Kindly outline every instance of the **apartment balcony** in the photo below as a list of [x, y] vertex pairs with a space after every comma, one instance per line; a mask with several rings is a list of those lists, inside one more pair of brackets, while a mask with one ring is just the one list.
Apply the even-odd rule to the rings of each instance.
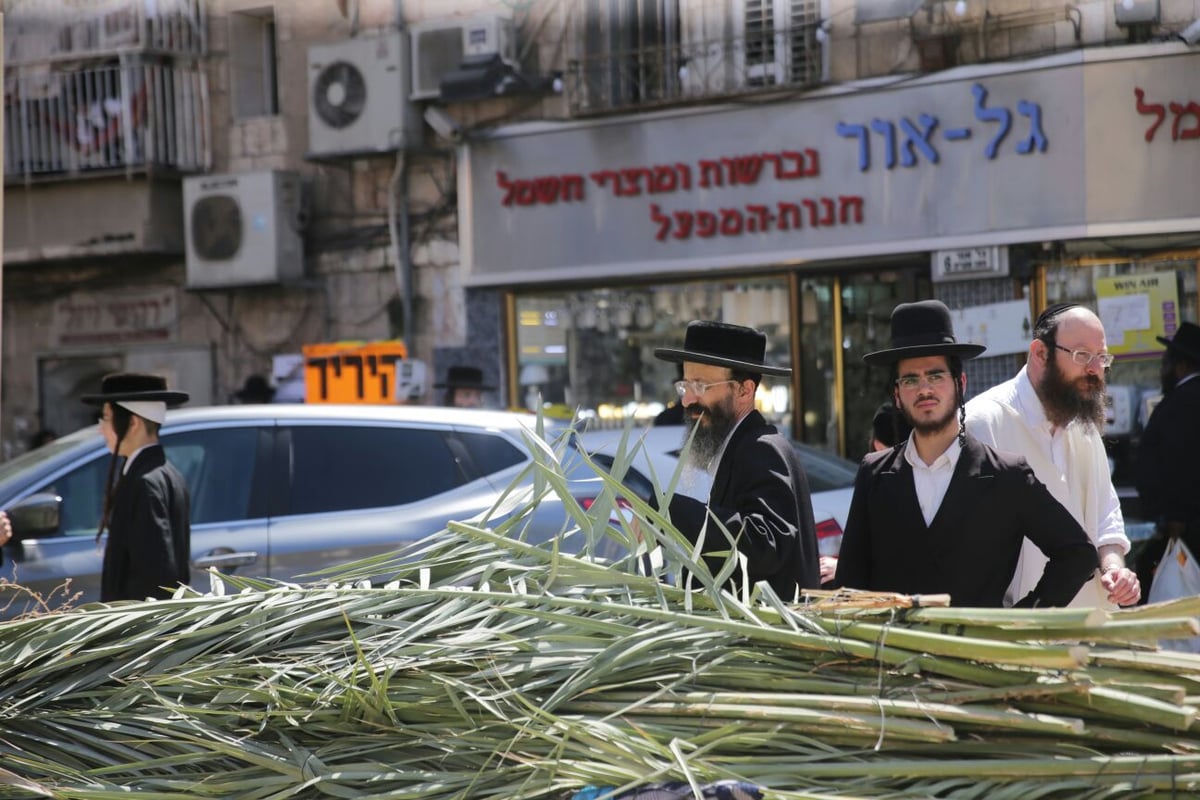
[[569, 62], [563, 81], [572, 115], [640, 110], [699, 101], [713, 101], [758, 93], [809, 88], [822, 82], [825, 72], [822, 46], [817, 33], [820, 23], [815, 18], [790, 25], [749, 32], [743, 36], [701, 41], [684, 35], [679, 42], [628, 47], [589, 47], [591, 52]]
[[146, 172], [188, 173], [204, 170], [210, 163], [209, 121], [205, 75], [198, 62], [184, 63], [152, 56], [130, 55], [86, 65], [20, 66], [5, 70], [4, 167], [6, 185], [37, 180], [78, 178], [117, 172], [128, 174]]
[[5, 64], [7, 68], [113, 56], [125, 53], [155, 54], [177, 57], [193, 57], [203, 55], [206, 48], [203, 0], [3, 0], [5, 31]]

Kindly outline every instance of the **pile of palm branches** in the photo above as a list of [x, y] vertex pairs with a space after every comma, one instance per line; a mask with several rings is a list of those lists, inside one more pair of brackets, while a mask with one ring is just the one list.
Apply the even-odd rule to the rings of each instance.
[[[288, 586], [224, 577], [215, 594], [83, 609], [0, 625], [0, 796], [81, 798], [172, 797], [570, 798], [586, 786], [617, 794], [654, 781], [677, 780], [699, 786], [732, 777], [780, 798], [1182, 798], [1200, 793], [1200, 657], [1157, 650], [1159, 638], [1196, 635], [1200, 599], [1111, 613], [1095, 610], [991, 610], [926, 607], [904, 597], [816, 592], [786, 603], [764, 587], [745, 597], [722, 592], [686, 543], [646, 503], [632, 499], [643, 533], [665, 552], [661, 568], [639, 575], [643, 547], [627, 524], [612, 527], [608, 513], [620, 484], [613, 482], [608, 496], [586, 513], [562, 495], [569, 520], [560, 539], [540, 547], [521, 541], [519, 513], [498, 524], [454, 524], [410, 552], [357, 565], [320, 585]], [[533, 501], [566, 487], [556, 451], [545, 449]], [[604, 562], [591, 556], [599, 539], [616, 540], [629, 556]], [[685, 569], [702, 587], [679, 589]]]

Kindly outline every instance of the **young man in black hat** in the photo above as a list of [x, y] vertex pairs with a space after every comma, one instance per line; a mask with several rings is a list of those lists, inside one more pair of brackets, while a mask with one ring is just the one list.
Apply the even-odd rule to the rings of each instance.
[[[966, 406], [967, 421], [973, 434], [982, 442], [1004, 451], [1020, 453], [1056, 499], [1076, 518], [1096, 547], [1101, 568], [1068, 605], [1111, 609], [1136, 603], [1141, 595], [1139, 577], [1124, 564], [1130, 548], [1119, 500], [1113, 485], [1106, 450], [1101, 436], [1105, 418], [1105, 373], [1114, 358], [1107, 351], [1104, 327], [1096, 314], [1078, 304], [1064, 303], [1046, 308], [1035, 321], [1027, 361], [1015, 377], [974, 397]], [[1044, 558], [1031, 543], [1026, 542], [1007, 598], [1011, 603], [1028, 592], [1042, 573]]]
[[[168, 408], [187, 402], [187, 393], [167, 390], [166, 382], [161, 376], [132, 373], [117, 373], [104, 377], [100, 394], [83, 396], [84, 403], [101, 407], [100, 430], [113, 457], [110, 463], [104, 509], [96, 540], [108, 529], [101, 579], [101, 601], [170, 597], [176, 587], [190, 582], [190, 496], [183, 476], [167, 460], [157, 435]], [[114, 482], [113, 474], [119, 457], [126, 458], [120, 477]]]
[[[791, 444], [755, 410], [755, 393], [763, 375], [790, 375], [790, 369], [765, 364], [766, 335], [747, 327], [708, 321], [693, 321], [688, 325], [683, 349], [657, 348], [656, 358], [683, 365], [683, 378], [675, 383], [688, 433], [696, 429], [686, 457], [713, 477], [708, 503], [676, 493], [668, 508], [671, 522], [693, 543], [703, 538], [702, 551], [713, 574], [721, 569], [732, 546], [721, 527], [733, 537], [744, 560], [750, 584], [765, 580], [784, 601], [794, 600], [799, 589], [819, 587], [817, 542], [807, 479]], [[742, 584], [739, 569], [732, 579], [734, 589]]]
[[480, 408], [483, 404], [483, 392], [494, 390], [494, 386], [484, 384], [482, 370], [476, 367], [456, 365], [449, 368], [446, 379], [444, 383], [435, 384], [434, 389], [447, 389], [443, 401], [443, 406], [465, 408]]
[[1172, 339], [1156, 337], [1166, 347], [1162, 359], [1163, 396], [1151, 415], [1141, 439], [1135, 464], [1135, 478], [1144, 514], [1158, 523], [1157, 540], [1148, 545], [1139, 561], [1139, 573], [1144, 584], [1151, 576], [1142, 569], [1142, 561], [1157, 561], [1170, 537], [1180, 538], [1195, 557], [1200, 557], [1200, 326], [1184, 321]]
[[868, 455], [860, 467], [840, 551], [835, 584], [842, 587], [913, 594], [948, 593], [955, 606], [1001, 607], [1026, 536], [1036, 543], [1049, 560], [1038, 584], [1017, 603], [1025, 607], [1066, 605], [1096, 567], [1097, 553], [1083, 530], [1037, 479], [1023, 458], [995, 451], [967, 434], [963, 418], [963, 399], [966, 383], [961, 361], [978, 356], [985, 347], [956, 341], [947, 307], [936, 299], [898, 305], [892, 315], [892, 348], [864, 355], [866, 363], [893, 369], [895, 403], [914, 429], [906, 443]]

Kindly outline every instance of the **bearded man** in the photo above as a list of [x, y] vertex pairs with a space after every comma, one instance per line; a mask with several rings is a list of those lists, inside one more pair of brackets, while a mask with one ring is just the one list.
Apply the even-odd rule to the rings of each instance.
[[[790, 375], [791, 369], [765, 364], [766, 335], [748, 327], [709, 321], [693, 321], [688, 325], [683, 349], [657, 348], [656, 358], [683, 365], [683, 379], [675, 382], [691, 443], [686, 459], [713, 476], [707, 502], [680, 494], [673, 495], [668, 510], [672, 524], [693, 543], [699, 542], [708, 568], [716, 575], [734, 549], [744, 558], [744, 573], [750, 584], [765, 580], [785, 602], [795, 599], [800, 588], [819, 588], [818, 551], [808, 483], [792, 444], [755, 409], [755, 393], [763, 375]], [[736, 569], [727, 588], [743, 587], [742, 568]]]
[[961, 364], [985, 351], [982, 345], [956, 341], [948, 308], [938, 300], [927, 300], [897, 305], [892, 314], [892, 347], [864, 355], [866, 364], [892, 369], [894, 403], [913, 430], [906, 440], [864, 458], [857, 476], [834, 581], [840, 587], [911, 594], [949, 594], [955, 606], [1000, 607], [1027, 536], [1046, 555], [1046, 565], [1037, 582], [1017, 603], [1023, 606], [1053, 606], [1067, 603], [1096, 567], [1096, 553], [1083, 530], [1037, 479], [1024, 459], [984, 445], [969, 434], [962, 420], [966, 377]]
[[[1086, 531], [1099, 554], [1099, 569], [1071, 602], [1071, 606], [1111, 608], [1136, 604], [1142, 591], [1136, 574], [1125, 566], [1125, 556], [1130, 549], [1117, 493], [1112, 483], [1107, 455], [1101, 436], [1105, 415], [1105, 370], [1112, 364], [1102, 323], [1095, 313], [1077, 304], [1063, 303], [1046, 308], [1035, 321], [1027, 362], [1014, 378], [990, 389], [966, 403], [966, 418], [974, 436], [998, 449], [1019, 453], [1027, 459], [1037, 476]], [[1026, 542], [1007, 597], [1011, 601], [1021, 596], [1040, 573], [1044, 558]]]

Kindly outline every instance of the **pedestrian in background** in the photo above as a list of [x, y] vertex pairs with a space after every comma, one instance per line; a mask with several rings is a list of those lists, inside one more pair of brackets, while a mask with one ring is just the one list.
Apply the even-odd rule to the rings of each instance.
[[[190, 498], [185, 479], [167, 459], [157, 436], [169, 408], [185, 403], [190, 397], [184, 392], [168, 390], [165, 379], [155, 375], [116, 372], [103, 378], [100, 393], [82, 397], [83, 403], [101, 407], [99, 427], [111, 455], [104, 506], [97, 541], [108, 530], [101, 576], [101, 601], [170, 597], [177, 587], [190, 582]], [[115, 467], [122, 456], [125, 460], [120, 477], [114, 481]]]
[[[752, 328], [711, 321], [693, 321], [687, 327], [683, 349], [657, 348], [656, 358], [683, 365], [683, 378], [673, 384], [682, 404], [685, 424], [684, 441], [692, 440], [684, 458], [713, 477], [708, 502], [676, 493], [668, 506], [670, 521], [693, 544], [703, 539], [702, 551], [713, 574], [723, 568], [730, 545], [722, 526], [736, 542], [737, 550], [744, 555], [749, 584], [766, 580], [781, 599], [794, 600], [799, 589], [819, 587], [818, 549], [807, 478], [791, 443], [755, 409], [755, 393], [763, 375], [790, 375], [790, 368], [766, 365], [766, 334]], [[729, 588], [738, 589], [744, 584], [736, 571]]]
[[242, 404], [263, 404], [272, 402], [276, 391], [262, 374], [251, 374], [246, 379], [242, 388], [235, 393], [236, 400]]
[[956, 341], [948, 308], [938, 300], [928, 300], [898, 305], [892, 313], [892, 348], [864, 355], [866, 364], [891, 368], [895, 403], [913, 429], [909, 438], [894, 447], [868, 455], [859, 468], [834, 583], [840, 587], [911, 594], [947, 593], [955, 606], [1001, 607], [1026, 536], [1034, 541], [1047, 558], [1043, 576], [1017, 603], [1022, 606], [1058, 606], [1070, 601], [1095, 568], [1098, 556], [1083, 530], [1035, 477], [1032, 470], [1021, 456], [999, 452], [972, 437], [965, 426], [963, 404], [967, 380], [961, 363], [984, 352], [984, 346]]
[[892, 402], [885, 402], [878, 407], [872, 419], [872, 432], [868, 452], [875, 452], [893, 447], [908, 437], [912, 429], [904, 415]]
[[448, 407], [471, 408], [479, 408], [483, 406], [483, 392], [495, 390], [494, 386], [484, 384], [482, 370], [474, 366], [456, 365], [449, 368], [446, 379], [443, 383], [435, 384], [434, 389], [446, 389], [442, 405]]
[[[1135, 604], [1142, 593], [1137, 575], [1125, 565], [1125, 557], [1130, 549], [1118, 496], [1112, 483], [1107, 454], [1101, 436], [1105, 418], [1105, 372], [1111, 364], [1102, 323], [1094, 313], [1078, 304], [1064, 303], [1046, 308], [1036, 319], [1026, 364], [1013, 379], [987, 390], [967, 403], [967, 423], [975, 437], [998, 449], [1023, 454], [1038, 477], [1084, 528], [1099, 553], [1100, 572], [1083, 586], [1071, 606], [1110, 608]], [[1008, 598], [1011, 602], [1028, 593], [1041, 574], [1045, 558], [1027, 541]]]
[[1156, 338], [1167, 347], [1162, 356], [1161, 376], [1163, 396], [1151, 415], [1141, 438], [1135, 461], [1135, 480], [1144, 515], [1156, 522], [1156, 537], [1146, 545], [1138, 559], [1137, 570], [1143, 586], [1149, 586], [1154, 570], [1170, 538], [1180, 539], [1195, 559], [1200, 553], [1200, 326], [1184, 321], [1172, 339]]

